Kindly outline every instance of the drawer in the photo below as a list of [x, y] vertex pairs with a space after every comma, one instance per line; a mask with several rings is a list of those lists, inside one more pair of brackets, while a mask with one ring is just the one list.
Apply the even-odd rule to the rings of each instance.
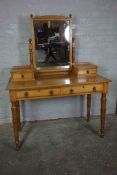
[[81, 62], [75, 65], [75, 71], [76, 71], [78, 75], [93, 75], [97, 74], [97, 66], [89, 62]]
[[40, 92], [40, 96], [43, 96], [41, 97], [46, 96], [55, 96], [60, 95], [60, 88], [54, 88], [52, 89], [42, 89], [38, 92]]
[[25, 98], [29, 98], [38, 97], [36, 98], [41, 97], [45, 97], [56, 96], [60, 95], [60, 89], [59, 88], [56, 88], [52, 89], [46, 89], [32, 90], [22, 91], [18, 91], [16, 92], [16, 96], [18, 99]]
[[16, 97], [20, 99], [21, 98], [30, 98], [34, 97], [39, 96], [39, 91], [37, 90], [28, 90], [26, 91], [17, 91], [16, 93]]
[[19, 73], [21, 72], [17, 73], [16, 72], [12, 74], [13, 80], [16, 81], [20, 81], [33, 80], [34, 78], [34, 73], [32, 72], [25, 72]]
[[97, 72], [97, 70], [95, 69], [81, 69], [79, 70], [78, 71], [78, 75], [84, 75], [89, 74], [93, 75], [94, 73], [94, 76]]
[[76, 94], [80, 91], [78, 91], [78, 86], [69, 86], [71, 87], [66, 87], [62, 88], [62, 94], [65, 95], [69, 95]]
[[102, 92], [103, 90], [103, 85], [102, 84], [99, 84], [95, 85], [86, 85], [80, 86], [78, 87], [80, 94], [81, 92], [86, 93], [98, 92]]
[[96, 85], [86, 85], [74, 86], [66, 87], [62, 88], [62, 94], [65, 95], [71, 95], [75, 94], [88, 93], [97, 92], [101, 92], [103, 89], [103, 85], [102, 84], [98, 84]]

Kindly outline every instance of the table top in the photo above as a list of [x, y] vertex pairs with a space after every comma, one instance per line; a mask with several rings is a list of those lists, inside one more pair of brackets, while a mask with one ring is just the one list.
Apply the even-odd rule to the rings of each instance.
[[99, 75], [92, 76], [82, 75], [77, 76], [75, 75], [68, 75], [66, 76], [51, 77], [47, 78], [49, 77], [40, 77], [40, 79], [39, 80], [23, 81], [12, 81], [10, 78], [7, 88], [7, 90], [23, 90], [27, 89], [48, 88], [68, 86], [78, 85], [93, 84], [108, 83], [112, 81]]

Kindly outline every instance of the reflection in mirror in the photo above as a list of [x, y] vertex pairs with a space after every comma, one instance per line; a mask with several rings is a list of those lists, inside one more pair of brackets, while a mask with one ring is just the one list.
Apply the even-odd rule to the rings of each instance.
[[37, 67], [54, 66], [64, 66], [69, 65], [69, 21], [59, 20], [61, 21], [49, 20], [43, 20], [37, 21], [35, 19], [34, 23], [35, 37], [36, 58], [36, 65]]

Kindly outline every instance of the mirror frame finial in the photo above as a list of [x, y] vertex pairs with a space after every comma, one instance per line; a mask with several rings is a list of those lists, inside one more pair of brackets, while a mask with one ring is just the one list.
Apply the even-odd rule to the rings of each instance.
[[72, 18], [72, 14], [69, 14], [69, 17]]

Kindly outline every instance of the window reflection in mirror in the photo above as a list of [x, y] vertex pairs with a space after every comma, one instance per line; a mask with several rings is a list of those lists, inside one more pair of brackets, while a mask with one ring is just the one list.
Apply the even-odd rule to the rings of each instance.
[[54, 66], [64, 66], [69, 65], [69, 21], [62, 21], [64, 20], [59, 21], [49, 20], [51, 21], [43, 20], [45, 21], [40, 20], [42, 21], [36, 21], [34, 22], [35, 38], [36, 57], [36, 65], [37, 67]]

